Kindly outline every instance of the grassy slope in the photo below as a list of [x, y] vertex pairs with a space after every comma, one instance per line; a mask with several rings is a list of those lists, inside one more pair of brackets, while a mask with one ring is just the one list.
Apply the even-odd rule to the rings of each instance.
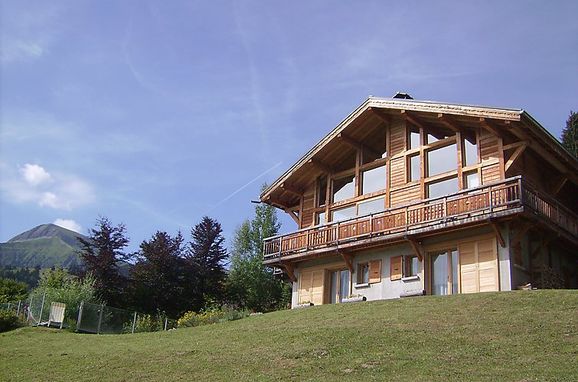
[[315, 307], [299, 310], [276, 312], [228, 323], [166, 332], [129, 335], [82, 335], [45, 329], [25, 328], [0, 335], [0, 380], [238, 380], [342, 380], [372, 380], [445, 381], [450, 380], [533, 381], [537, 380], [578, 381], [578, 291], [520, 291], [516, 292], [440, 297], [426, 297], [365, 303]]
[[0, 243], [0, 266], [29, 267], [39, 266], [45, 268], [54, 266], [67, 267], [73, 264], [77, 264], [79, 261], [74, 248], [67, 244], [58, 237], [45, 237], [19, 242], [14, 242]]

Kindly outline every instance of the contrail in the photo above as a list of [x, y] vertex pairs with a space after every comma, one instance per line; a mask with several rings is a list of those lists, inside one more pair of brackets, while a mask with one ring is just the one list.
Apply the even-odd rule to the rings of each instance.
[[282, 162], [279, 162], [272, 167], [268, 169], [236, 190], [213, 206], [208, 210], [204, 213], [206, 214], [224, 203], [240, 192], [247, 187], [262, 177], [282, 164]]

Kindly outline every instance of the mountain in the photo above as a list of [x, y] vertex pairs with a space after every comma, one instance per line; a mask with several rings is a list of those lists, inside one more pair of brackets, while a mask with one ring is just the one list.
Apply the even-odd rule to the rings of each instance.
[[0, 243], [0, 267], [15, 267], [30, 268], [38, 266], [42, 268], [59, 267], [69, 268], [79, 266], [81, 262], [76, 252], [80, 247], [77, 237], [88, 238], [80, 234], [53, 224], [44, 224], [16, 236], [5, 243]]

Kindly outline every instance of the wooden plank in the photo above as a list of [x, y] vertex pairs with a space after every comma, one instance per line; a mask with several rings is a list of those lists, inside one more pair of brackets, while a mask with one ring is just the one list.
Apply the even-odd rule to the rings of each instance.
[[459, 132], [460, 130], [456, 123], [449, 115], [441, 113], [438, 113], [437, 117], [439, 121], [443, 123], [444, 125], [454, 132]]
[[402, 268], [403, 256], [395, 256], [390, 258], [390, 281], [400, 280], [402, 277]]
[[310, 159], [309, 159], [308, 163], [309, 163], [321, 171], [327, 174], [331, 174], [334, 172], [331, 166], [328, 165], [314, 158]]
[[520, 156], [524, 151], [526, 149], [527, 145], [523, 144], [523, 145], [518, 146], [509, 158], [505, 164], [504, 169], [506, 173], [509, 169]]
[[353, 263], [353, 257], [350, 255], [343, 252], [340, 252], [340, 254], [344, 261], [351, 274], [355, 273], [354, 272]]
[[414, 252], [414, 253], [418, 258], [420, 262], [423, 261], [423, 257], [424, 259], [423, 252], [424, 254], [423, 248], [419, 242], [414, 238], [407, 236], [406, 235], [406, 240], [408, 241], [412, 248]]
[[381, 267], [382, 261], [380, 260], [373, 260], [369, 262], [369, 283], [374, 283], [381, 282]]
[[500, 228], [497, 222], [490, 220], [489, 222], [495, 234], [497, 240], [501, 247], [504, 248], [506, 247], [506, 244], [504, 239], [499, 228]]

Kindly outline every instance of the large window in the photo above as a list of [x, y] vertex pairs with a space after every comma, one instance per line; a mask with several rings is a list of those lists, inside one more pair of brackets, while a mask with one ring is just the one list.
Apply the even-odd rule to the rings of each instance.
[[408, 181], [414, 181], [419, 180], [421, 175], [420, 171], [420, 167], [421, 163], [419, 154], [411, 156], [410, 155], [408, 162]]
[[470, 172], [464, 174], [464, 189], [474, 188], [479, 186], [480, 185], [479, 180], [479, 178], [477, 170], [476, 171]]
[[382, 190], [386, 188], [386, 166], [381, 166], [376, 168], [365, 171], [362, 174], [362, 194], [366, 194]]
[[412, 149], [419, 148], [421, 144], [420, 139], [420, 134], [419, 129], [412, 128], [409, 132], [408, 141], [408, 149]]
[[466, 166], [470, 166], [479, 163], [478, 152], [475, 136], [474, 134], [472, 137], [466, 137], [463, 141], [463, 164]]
[[325, 206], [326, 202], [327, 188], [327, 176], [323, 176], [319, 177], [317, 183], [317, 207], [321, 207]]
[[432, 176], [457, 169], [457, 162], [458, 158], [457, 151], [457, 145], [455, 144], [428, 151], [427, 154], [427, 160], [428, 176]]
[[433, 198], [450, 194], [454, 193], [458, 191], [458, 181], [457, 177], [454, 177], [433, 183], [429, 183], [427, 187], [428, 193], [428, 198]]
[[332, 217], [331, 221], [333, 222], [345, 220], [350, 219], [356, 217], [356, 205], [344, 208], [332, 211], [331, 217]]
[[348, 176], [333, 180], [333, 202], [337, 202], [351, 198], [355, 196], [355, 177], [353, 174]]
[[362, 202], [357, 205], [358, 211], [358, 216], [368, 215], [369, 214], [381, 212], [385, 209], [385, 202], [384, 198], [377, 198], [379, 199], [374, 199], [367, 201]]

